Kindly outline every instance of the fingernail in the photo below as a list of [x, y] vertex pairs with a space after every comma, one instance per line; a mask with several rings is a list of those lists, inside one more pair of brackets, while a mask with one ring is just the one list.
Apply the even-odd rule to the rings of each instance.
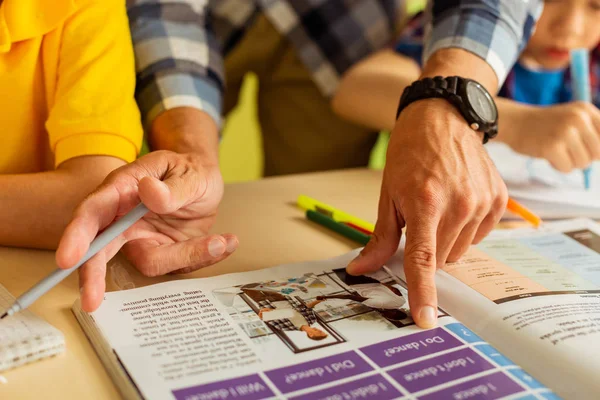
[[235, 238], [228, 238], [227, 241], [227, 251], [228, 253], [232, 253], [237, 249], [238, 245], [239, 244], [237, 239]]
[[361, 256], [360, 254], [355, 258], [348, 264], [346, 269], [348, 273], [352, 273], [355, 269], [356, 268], [355, 266], [357, 261]]
[[220, 240], [218, 239], [214, 239], [209, 242], [208, 248], [209, 254], [213, 257], [219, 257], [223, 255], [226, 249], [226, 248], [225, 244]]
[[420, 326], [424, 328], [428, 328], [432, 327], [436, 325], [436, 319], [437, 315], [436, 310], [430, 306], [426, 306], [421, 308], [419, 315]]

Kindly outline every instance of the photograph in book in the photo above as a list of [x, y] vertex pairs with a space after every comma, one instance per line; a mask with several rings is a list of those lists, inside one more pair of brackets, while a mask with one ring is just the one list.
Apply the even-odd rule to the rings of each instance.
[[346, 342], [349, 338], [362, 332], [385, 331], [413, 325], [415, 321], [411, 318], [406, 288], [385, 273], [379, 273], [375, 277], [363, 276], [352, 276], [346, 273], [344, 267], [316, 274], [310, 273], [279, 280], [271, 280], [213, 290], [213, 296], [224, 306], [231, 317], [255, 344], [268, 346], [272, 340], [281, 340], [293, 354], [313, 350]]

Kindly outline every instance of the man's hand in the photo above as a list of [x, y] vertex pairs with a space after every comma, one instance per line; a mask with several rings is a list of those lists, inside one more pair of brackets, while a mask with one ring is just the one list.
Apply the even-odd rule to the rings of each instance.
[[547, 107], [534, 107], [520, 104], [507, 100], [500, 100], [499, 105], [500, 112], [506, 122], [501, 125], [499, 138], [517, 152], [534, 157], [547, 159], [554, 168], [566, 174], [576, 168], [582, 169], [588, 167], [591, 162], [600, 159], [600, 110], [593, 104], [582, 102], [575, 102]]
[[[500, 219], [505, 211], [508, 198], [506, 187], [482, 145], [482, 134], [473, 131], [457, 110], [447, 101], [440, 99], [429, 99], [415, 102], [402, 111], [391, 134], [381, 192], [378, 219], [373, 237], [361, 254], [348, 267], [348, 272], [357, 275], [373, 271], [381, 267], [397, 250], [403, 229], [406, 225], [406, 241], [404, 265], [408, 287], [411, 314], [417, 324], [425, 328], [434, 326], [437, 318], [437, 296], [434, 273], [448, 261], [455, 261], [473, 244], [483, 239]], [[465, 50], [451, 48], [436, 51], [426, 63], [421, 77], [448, 76], [462, 76], [476, 80], [492, 93], [496, 91], [498, 83], [494, 70], [481, 58]]]
[[95, 310], [101, 303], [105, 289], [106, 264], [122, 247], [126, 257], [146, 276], [156, 276], [172, 272], [187, 273], [223, 260], [237, 248], [239, 240], [233, 235], [207, 235], [215, 219], [218, 205], [223, 195], [223, 183], [218, 165], [204, 162], [197, 154], [179, 154], [167, 151], [158, 151], [142, 157], [133, 163], [122, 167], [111, 173], [100, 187], [83, 201], [76, 210], [72, 220], [65, 230], [56, 253], [57, 264], [62, 268], [70, 268], [83, 256], [98, 233], [131, 210], [141, 201], [150, 209], [149, 213], [84, 265], [80, 271], [80, 284], [83, 309], [89, 312]]
[[435, 325], [437, 314], [437, 297], [434, 272], [448, 261], [456, 261], [471, 245], [483, 239], [500, 219], [506, 209], [507, 197], [506, 187], [482, 145], [482, 135], [472, 130], [452, 105], [443, 99], [415, 101], [402, 112], [391, 135], [380, 200], [378, 218], [373, 237], [361, 254], [348, 267], [349, 272], [357, 275], [373, 271], [381, 267], [397, 250], [403, 229], [406, 225], [406, 242], [404, 264], [409, 294], [409, 300], [412, 316], [420, 327], [430, 327]]

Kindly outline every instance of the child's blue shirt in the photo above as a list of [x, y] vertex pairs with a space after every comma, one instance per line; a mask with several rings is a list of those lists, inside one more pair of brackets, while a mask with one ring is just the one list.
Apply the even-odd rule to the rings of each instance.
[[[565, 87], [565, 70], [553, 71], [535, 71], [527, 68], [517, 63], [513, 69], [512, 73], [513, 75], [512, 80], [508, 80], [505, 85], [512, 84], [512, 99], [518, 102], [535, 105], [552, 105], [567, 102], [571, 100], [571, 91]], [[507, 92], [506, 87], [502, 91]]]

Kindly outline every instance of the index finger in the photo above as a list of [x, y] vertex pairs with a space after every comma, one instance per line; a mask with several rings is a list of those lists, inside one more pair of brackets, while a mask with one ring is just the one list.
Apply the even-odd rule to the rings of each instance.
[[435, 275], [437, 263], [436, 258], [436, 244], [437, 230], [440, 220], [439, 216], [419, 213], [417, 218], [406, 216], [407, 221], [406, 240], [404, 266], [408, 289], [410, 307], [412, 316], [418, 326], [428, 328], [435, 326], [437, 319], [437, 293], [435, 283]]

